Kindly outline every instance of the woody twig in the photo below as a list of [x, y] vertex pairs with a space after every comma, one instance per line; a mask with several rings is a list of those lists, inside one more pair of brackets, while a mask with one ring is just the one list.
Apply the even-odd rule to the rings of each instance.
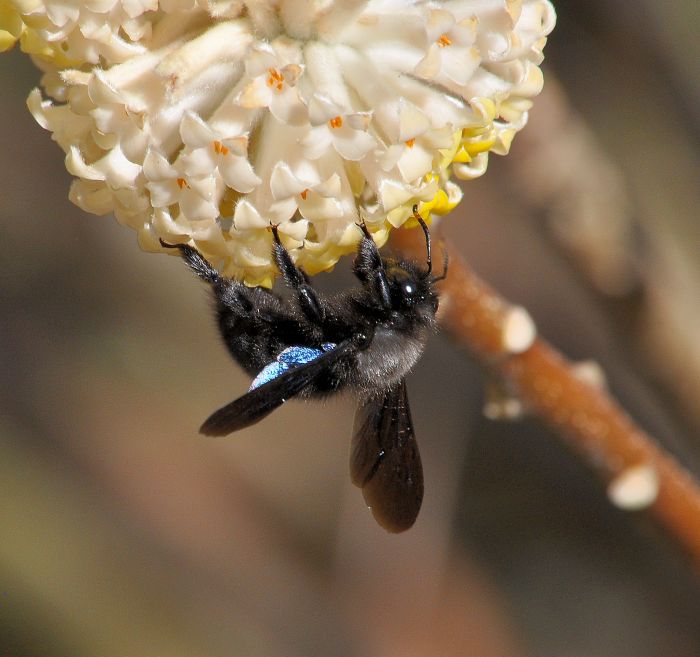
[[[700, 565], [700, 487], [690, 474], [638, 426], [602, 386], [581, 375], [575, 366], [538, 336], [525, 310], [509, 303], [473, 272], [455, 248], [449, 246], [449, 274], [441, 289], [442, 323], [459, 342], [480, 358], [482, 362], [501, 376], [517, 394], [522, 404], [549, 424], [586, 463], [595, 470], [607, 485], [610, 498], [618, 507], [630, 509], [646, 508], [677, 540], [696, 562]], [[425, 248], [418, 231], [395, 231], [394, 245], [409, 256], [419, 258]]]

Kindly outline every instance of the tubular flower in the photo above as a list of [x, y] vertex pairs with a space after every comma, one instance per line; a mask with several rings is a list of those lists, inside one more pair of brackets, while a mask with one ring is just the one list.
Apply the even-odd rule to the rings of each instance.
[[414, 203], [425, 216], [446, 213], [460, 201], [461, 191], [449, 178], [471, 179], [485, 172], [489, 152], [505, 154], [515, 133], [525, 124], [532, 97], [540, 91], [542, 50], [556, 17], [548, 0], [247, 0], [0, 0], [0, 47], [18, 38], [44, 70], [43, 92], [34, 89], [27, 102], [36, 119], [65, 151], [67, 168], [75, 177], [70, 198], [86, 211], [101, 214], [114, 211], [118, 221], [137, 230], [142, 248], [160, 251], [159, 237], [169, 243], [189, 242], [226, 273], [252, 284], [270, 285], [277, 269], [271, 259], [270, 222], [275, 224], [296, 261], [312, 273], [331, 268], [342, 254], [353, 251], [361, 233], [354, 224], [363, 219], [381, 245], [391, 229], [409, 220]]
[[0, 0], [0, 52], [6, 51], [13, 47], [21, 36], [24, 30], [24, 25], [18, 11], [13, 6], [9, 0]]

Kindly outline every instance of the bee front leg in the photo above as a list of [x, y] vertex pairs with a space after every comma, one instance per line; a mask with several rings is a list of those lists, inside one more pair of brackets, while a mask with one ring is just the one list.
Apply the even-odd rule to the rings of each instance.
[[391, 309], [391, 301], [387, 276], [379, 251], [367, 227], [364, 223], [358, 224], [363, 233], [363, 237], [358, 247], [357, 254], [353, 263], [353, 272], [364, 285], [370, 287], [384, 308]]
[[296, 291], [298, 304], [302, 311], [309, 321], [319, 325], [323, 323], [326, 317], [325, 309], [314, 289], [310, 284], [308, 277], [302, 269], [296, 266], [288, 252], [283, 246], [279, 237], [277, 225], [270, 225], [274, 240], [273, 253], [279, 269], [285, 281], [289, 287]]

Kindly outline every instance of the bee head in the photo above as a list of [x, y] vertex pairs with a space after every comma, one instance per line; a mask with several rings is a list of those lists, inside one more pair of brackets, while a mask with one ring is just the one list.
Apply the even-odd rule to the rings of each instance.
[[422, 268], [411, 262], [402, 261], [395, 263], [389, 263], [387, 269], [387, 277], [392, 307], [396, 310], [401, 311], [416, 309], [420, 307], [434, 314], [437, 310], [438, 304], [438, 297], [433, 284], [433, 277]]
[[426, 242], [426, 268], [421, 267], [414, 263], [404, 261], [393, 264], [387, 267], [387, 275], [392, 303], [395, 309], [408, 309], [419, 308], [431, 311], [433, 315], [438, 311], [438, 295], [435, 288], [435, 283], [445, 278], [447, 274], [447, 252], [444, 253], [443, 273], [439, 276], [432, 275], [432, 257], [430, 232], [425, 222], [418, 212], [417, 205], [413, 205], [413, 215], [423, 230]]

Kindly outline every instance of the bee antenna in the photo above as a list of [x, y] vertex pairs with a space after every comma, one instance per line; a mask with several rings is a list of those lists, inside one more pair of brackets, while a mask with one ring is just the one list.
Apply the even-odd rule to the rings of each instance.
[[427, 255], [427, 270], [425, 273], [425, 277], [429, 276], [432, 270], [431, 245], [431, 239], [428, 227], [424, 220], [418, 212], [418, 205], [416, 204], [412, 207], [413, 216], [420, 225], [425, 235]]
[[449, 259], [449, 254], [447, 250], [444, 246], [444, 242], [441, 242], [441, 246], [443, 250], [443, 271], [441, 275], [437, 277], [432, 277], [432, 283], [434, 283], [445, 279], [447, 275]]

